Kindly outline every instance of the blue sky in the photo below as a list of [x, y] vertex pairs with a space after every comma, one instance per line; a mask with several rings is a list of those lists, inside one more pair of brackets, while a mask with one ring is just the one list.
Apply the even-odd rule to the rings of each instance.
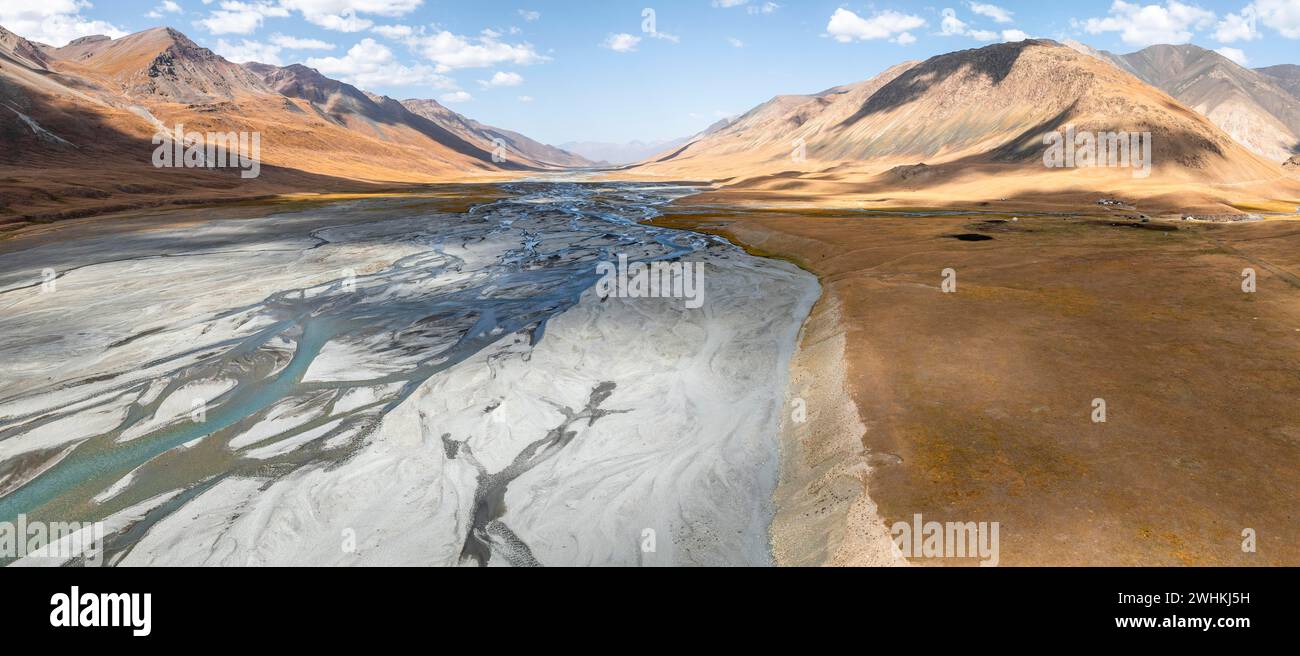
[[279, 64], [302, 62], [366, 89], [400, 98], [434, 98], [473, 118], [548, 142], [656, 140], [685, 136], [782, 93], [809, 93], [869, 77], [901, 61], [1028, 36], [1078, 40], [1102, 49], [1128, 53], [1154, 43], [1195, 43], [1256, 66], [1300, 62], [1300, 0], [1018, 1], [973, 2], [968, 0], [843, 2], [812, 0], [469, 1], [411, 0], [0, 0], [0, 24], [26, 37], [59, 45], [76, 36], [99, 33], [118, 35], [160, 25], [176, 27], [200, 43], [238, 62], [250, 59]]

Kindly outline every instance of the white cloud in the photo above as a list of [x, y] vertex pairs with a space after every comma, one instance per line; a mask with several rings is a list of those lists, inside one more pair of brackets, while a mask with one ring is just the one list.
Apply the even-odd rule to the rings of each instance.
[[732, 8], [744, 6], [748, 14], [770, 14], [780, 8], [780, 5], [775, 2], [769, 1], [758, 3], [750, 4], [748, 0], [712, 0], [712, 6], [716, 8]]
[[361, 15], [366, 14], [387, 17], [398, 17], [409, 13], [421, 6], [423, 0], [278, 0], [284, 8], [299, 12], [306, 21], [332, 31], [357, 32], [371, 28], [375, 22]]
[[473, 100], [472, 95], [464, 91], [454, 91], [442, 95], [440, 98], [441, 102], [450, 104], [467, 102]]
[[307, 18], [308, 21], [325, 29], [348, 33], [360, 32], [369, 29], [374, 25], [373, 21], [359, 17], [354, 13], [349, 12], [341, 15], [327, 14]]
[[524, 81], [523, 75], [513, 72], [506, 72], [498, 71], [488, 80], [480, 80], [479, 84], [485, 88], [492, 87], [512, 87], [521, 85]]
[[219, 39], [213, 50], [218, 54], [230, 61], [237, 63], [257, 62], [279, 66], [284, 64], [279, 55], [282, 49], [280, 46], [245, 39], [238, 43], [228, 42], [224, 39]]
[[372, 27], [371, 31], [379, 34], [387, 38], [397, 40], [410, 37], [417, 33], [417, 29], [407, 25], [395, 24], [397, 25], [380, 25]]
[[530, 103], [534, 101], [533, 97], [526, 95], [518, 96], [518, 101], [522, 103]]
[[213, 34], [250, 34], [260, 29], [266, 17], [286, 17], [290, 15], [287, 9], [265, 1], [249, 3], [229, 0], [219, 3], [220, 10], [211, 11], [206, 18], [199, 20], [196, 24], [201, 26]]
[[146, 14], [146, 18], [159, 19], [170, 13], [175, 14], [182, 13], [182, 9], [177, 3], [172, 0], [162, 0], [164, 1]]
[[916, 38], [909, 32], [902, 32], [893, 40], [900, 45], [909, 45], [916, 42]]
[[277, 33], [271, 36], [270, 40], [272, 44], [285, 49], [298, 50], [306, 50], [310, 49], [323, 50], [331, 50], [335, 48], [335, 44], [316, 39], [300, 38]]
[[1008, 23], [1012, 22], [1013, 12], [995, 5], [975, 2], [968, 2], [969, 6], [972, 12], [978, 15], [984, 16], [993, 20], [998, 23]]
[[365, 38], [348, 50], [344, 57], [311, 58], [304, 62], [307, 66], [318, 69], [321, 73], [361, 87], [370, 88], [389, 86], [429, 85], [438, 88], [450, 89], [455, 87], [454, 83], [446, 77], [439, 75], [429, 66], [407, 66], [398, 61], [390, 49], [369, 38]]
[[1240, 49], [1225, 46], [1217, 49], [1214, 51], [1242, 66], [1246, 66], [1249, 60], [1245, 53]]
[[1106, 32], [1120, 32], [1122, 41], [1127, 45], [1143, 47], [1161, 43], [1178, 44], [1189, 42], [1195, 29], [1204, 29], [1212, 24], [1217, 16], [1212, 12], [1193, 5], [1184, 4], [1175, 0], [1166, 0], [1165, 5], [1141, 5], [1115, 0], [1105, 18], [1089, 18], [1082, 25], [1089, 34], [1100, 34]]
[[626, 33], [620, 33], [618, 34], [609, 34], [601, 46], [616, 52], [630, 52], [635, 51], [637, 46], [642, 38]]
[[501, 41], [496, 33], [486, 30], [478, 37], [460, 36], [444, 30], [436, 34], [427, 35], [417, 34], [404, 40], [411, 48], [435, 64], [439, 73], [464, 68], [481, 68], [504, 64], [527, 65], [549, 61], [548, 57], [538, 54], [533, 46], [527, 43], [513, 44]]
[[1257, 17], [1259, 22], [1289, 39], [1300, 39], [1300, 0], [1255, 0], [1245, 9]]
[[108, 22], [88, 19], [79, 13], [91, 4], [77, 0], [42, 0], [38, 2], [26, 2], [10, 1], [0, 2], [0, 25], [19, 35], [32, 40], [54, 46], [62, 46], [79, 37], [101, 34], [116, 38], [127, 35], [125, 31]]
[[[1006, 29], [1000, 33], [994, 30], [978, 29], [971, 28], [968, 24], [957, 17], [955, 11], [950, 8], [946, 8], [941, 11], [942, 20], [940, 27], [940, 36], [966, 36], [978, 41], [991, 42], [1000, 40], [1005, 41], [1020, 41], [1030, 37], [1020, 29]], [[982, 7], [999, 9], [990, 5], [978, 5]], [[984, 15], [988, 15], [987, 10]]]
[[519, 9], [517, 13], [521, 18], [527, 22], [533, 22], [538, 21], [541, 17], [541, 12], [530, 10]]
[[727, 42], [734, 48], [743, 48], [745, 44], [743, 41], [737, 38], [728, 36], [730, 37], [726, 37]]
[[941, 11], [942, 20], [941, 23], [941, 34], [945, 36], [962, 35], [966, 34], [968, 30], [967, 24], [958, 18], [954, 10], [950, 8], [946, 8]]
[[1257, 27], [1257, 19], [1252, 6], [1247, 6], [1241, 14], [1228, 14], [1216, 25], [1215, 39], [1222, 43], [1231, 43], [1239, 41], [1251, 41], [1261, 37]]
[[868, 19], [864, 19], [853, 12], [839, 7], [832, 15], [826, 29], [827, 33], [836, 40], [843, 43], [859, 40], [891, 39], [904, 44], [916, 41], [908, 31], [925, 26], [927, 21], [919, 17], [890, 10], [879, 12]]

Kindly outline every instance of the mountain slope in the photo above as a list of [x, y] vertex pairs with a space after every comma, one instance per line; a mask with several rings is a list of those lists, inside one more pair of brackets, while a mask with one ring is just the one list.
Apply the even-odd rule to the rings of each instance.
[[[59, 48], [35, 44], [0, 27], [0, 225], [33, 217], [59, 218], [174, 201], [287, 192], [369, 189], [376, 183], [421, 183], [495, 176], [506, 172], [554, 168], [572, 161], [512, 132], [495, 131], [551, 159], [517, 157], [494, 163], [489, 149], [411, 111], [394, 99], [372, 95], [300, 65], [281, 67], [233, 64], [172, 29], [158, 28], [120, 38], [84, 37]], [[260, 134], [262, 177], [246, 180], [230, 169], [153, 167], [154, 136], [178, 125], [197, 133], [247, 132]]]
[[1134, 53], [1122, 55], [1088, 49], [1090, 53], [1131, 73], [1143, 81], [1168, 93], [1185, 105], [1201, 113], [1247, 148], [1271, 161], [1282, 162], [1295, 153], [1300, 145], [1300, 102], [1273, 77], [1262, 72], [1245, 68], [1213, 51], [1191, 45], [1155, 45]]
[[1300, 65], [1286, 64], [1273, 66], [1254, 69], [1258, 73], [1268, 76], [1277, 84], [1300, 100]]
[[489, 151], [495, 148], [497, 138], [507, 147], [507, 160], [514, 154], [521, 155], [524, 159], [543, 165], [566, 167], [587, 167], [595, 165], [593, 161], [561, 148], [541, 143], [516, 132], [486, 125], [455, 112], [433, 100], [423, 99], [408, 99], [400, 102], [406, 109], [433, 122], [463, 139]]
[[866, 160], [949, 161], [960, 158], [1038, 163], [1041, 133], [1073, 124], [1080, 130], [1153, 132], [1156, 163], [1185, 168], [1240, 168], [1251, 174], [1267, 170], [1266, 164], [1250, 156], [1201, 116], [1174, 102], [1164, 94], [1107, 65], [1053, 42], [1030, 40], [941, 55], [919, 64], [902, 63], [867, 81], [808, 96], [780, 96], [748, 112], [726, 128], [704, 137], [660, 161], [667, 165], [731, 155], [790, 169], [792, 149], [802, 142], [809, 161], [835, 163]]
[[[806, 96], [780, 96], [753, 109], [724, 128], [663, 157], [643, 162], [626, 174], [721, 180], [730, 191], [758, 198], [805, 198], [833, 204], [874, 203], [917, 206], [1020, 197], [1045, 205], [1061, 201], [1067, 191], [1080, 199], [1121, 192], [1221, 210], [1228, 193], [1255, 193], [1255, 186], [1276, 183], [1284, 176], [1281, 167], [1248, 151], [1205, 117], [1117, 67], [1052, 41], [1029, 40], [940, 55], [920, 63], [902, 63], [867, 81]], [[1043, 165], [1044, 135], [1073, 125], [1077, 131], [1151, 133], [1152, 177], [1139, 180], [1129, 168], [1049, 169]], [[1186, 193], [1189, 184], [1202, 191]]]
[[242, 95], [265, 93], [267, 89], [258, 78], [242, 67], [227, 61], [206, 48], [200, 47], [183, 34], [171, 28], [155, 28], [116, 39], [101, 37], [88, 37], [76, 40], [61, 48], [49, 50], [49, 54], [60, 70], [96, 79], [115, 91], [134, 99], [189, 103], [229, 100]]
[[0, 28], [0, 55], [8, 58], [15, 63], [37, 70], [48, 70], [48, 61], [42, 49], [36, 44], [1, 27]]

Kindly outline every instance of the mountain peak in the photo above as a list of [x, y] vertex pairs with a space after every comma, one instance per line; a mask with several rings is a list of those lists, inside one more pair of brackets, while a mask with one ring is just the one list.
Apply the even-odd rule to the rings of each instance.
[[55, 57], [74, 66], [77, 71], [98, 79], [135, 97], [156, 97], [174, 102], [191, 103], [209, 102], [215, 99], [228, 100], [240, 95], [265, 92], [266, 88], [254, 73], [226, 60], [207, 48], [201, 47], [180, 31], [169, 27], [158, 27], [131, 34], [117, 39], [96, 36], [79, 39], [52, 51]]
[[48, 70], [49, 62], [42, 48], [36, 44], [0, 26], [0, 53], [9, 56], [22, 64], [35, 69]]

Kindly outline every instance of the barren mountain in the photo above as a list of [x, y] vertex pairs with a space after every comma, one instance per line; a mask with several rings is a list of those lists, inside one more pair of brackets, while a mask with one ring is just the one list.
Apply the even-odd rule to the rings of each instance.
[[1298, 99], [1300, 99], [1300, 65], [1287, 64], [1254, 69], [1257, 72], [1267, 76]]
[[114, 40], [101, 36], [78, 39], [61, 48], [50, 50], [50, 57], [57, 60], [60, 70], [84, 75], [102, 82], [111, 89], [134, 99], [189, 103], [229, 100], [241, 95], [263, 93], [267, 90], [258, 78], [243, 68], [196, 44], [183, 34], [171, 28], [155, 28]]
[[[510, 170], [553, 168], [557, 163], [529, 157], [546, 148], [524, 149], [521, 156], [494, 163], [489, 149], [410, 111], [393, 99], [369, 94], [305, 67], [241, 66], [228, 61], [170, 28], [158, 28], [116, 39], [100, 36], [84, 37], [59, 49], [37, 44], [0, 28], [0, 224], [12, 224], [34, 217], [61, 218], [169, 202], [264, 195], [286, 191], [373, 190], [373, 183], [418, 183], [478, 177]], [[195, 132], [248, 132], [261, 134], [262, 176], [245, 180], [230, 169], [154, 168], [154, 136], [178, 125]], [[533, 144], [523, 136], [501, 130], [516, 144]]]
[[0, 27], [0, 56], [4, 56], [21, 65], [34, 69], [48, 70], [48, 62], [45, 55], [40, 46]]
[[408, 99], [400, 102], [406, 109], [433, 122], [463, 139], [489, 151], [497, 147], [498, 138], [507, 148], [507, 159], [517, 154], [526, 160], [545, 165], [567, 167], [591, 167], [595, 163], [584, 157], [561, 148], [538, 142], [516, 132], [483, 124], [451, 110], [431, 99]]
[[692, 137], [684, 137], [675, 139], [646, 142], [636, 140], [624, 143], [586, 141], [582, 142], [563, 142], [559, 147], [582, 156], [592, 161], [614, 165], [634, 163], [677, 148], [689, 142]]
[[1300, 101], [1273, 76], [1243, 67], [1213, 51], [1191, 45], [1156, 45], [1128, 55], [1117, 55], [1102, 51], [1090, 51], [1096, 56], [1113, 63], [1144, 81], [1166, 92], [1187, 106], [1201, 113], [1247, 148], [1271, 161], [1282, 162], [1295, 153], [1300, 145]]
[[[780, 96], [750, 111], [722, 130], [699, 139], [669, 155], [643, 163], [631, 173], [684, 177], [726, 178], [733, 188], [766, 193], [791, 191], [852, 204], [865, 196], [878, 203], [955, 202], [961, 198], [982, 199], [1017, 196], [1047, 197], [1049, 190], [1077, 189], [1095, 198], [1096, 189], [1130, 187], [1145, 195], [1173, 196], [1172, 185], [1222, 183], [1242, 186], [1279, 179], [1281, 168], [1247, 151], [1205, 117], [1114, 66], [1049, 40], [1029, 40], [940, 55], [920, 63], [902, 63], [867, 81], [806, 96]], [[1042, 162], [1044, 132], [1064, 131], [1071, 124], [1079, 131], [1151, 133], [1154, 167], [1151, 179], [1135, 183], [1130, 170], [1106, 169], [1072, 170], [1046, 169]], [[1199, 198], [1189, 204], [1219, 202]]]

